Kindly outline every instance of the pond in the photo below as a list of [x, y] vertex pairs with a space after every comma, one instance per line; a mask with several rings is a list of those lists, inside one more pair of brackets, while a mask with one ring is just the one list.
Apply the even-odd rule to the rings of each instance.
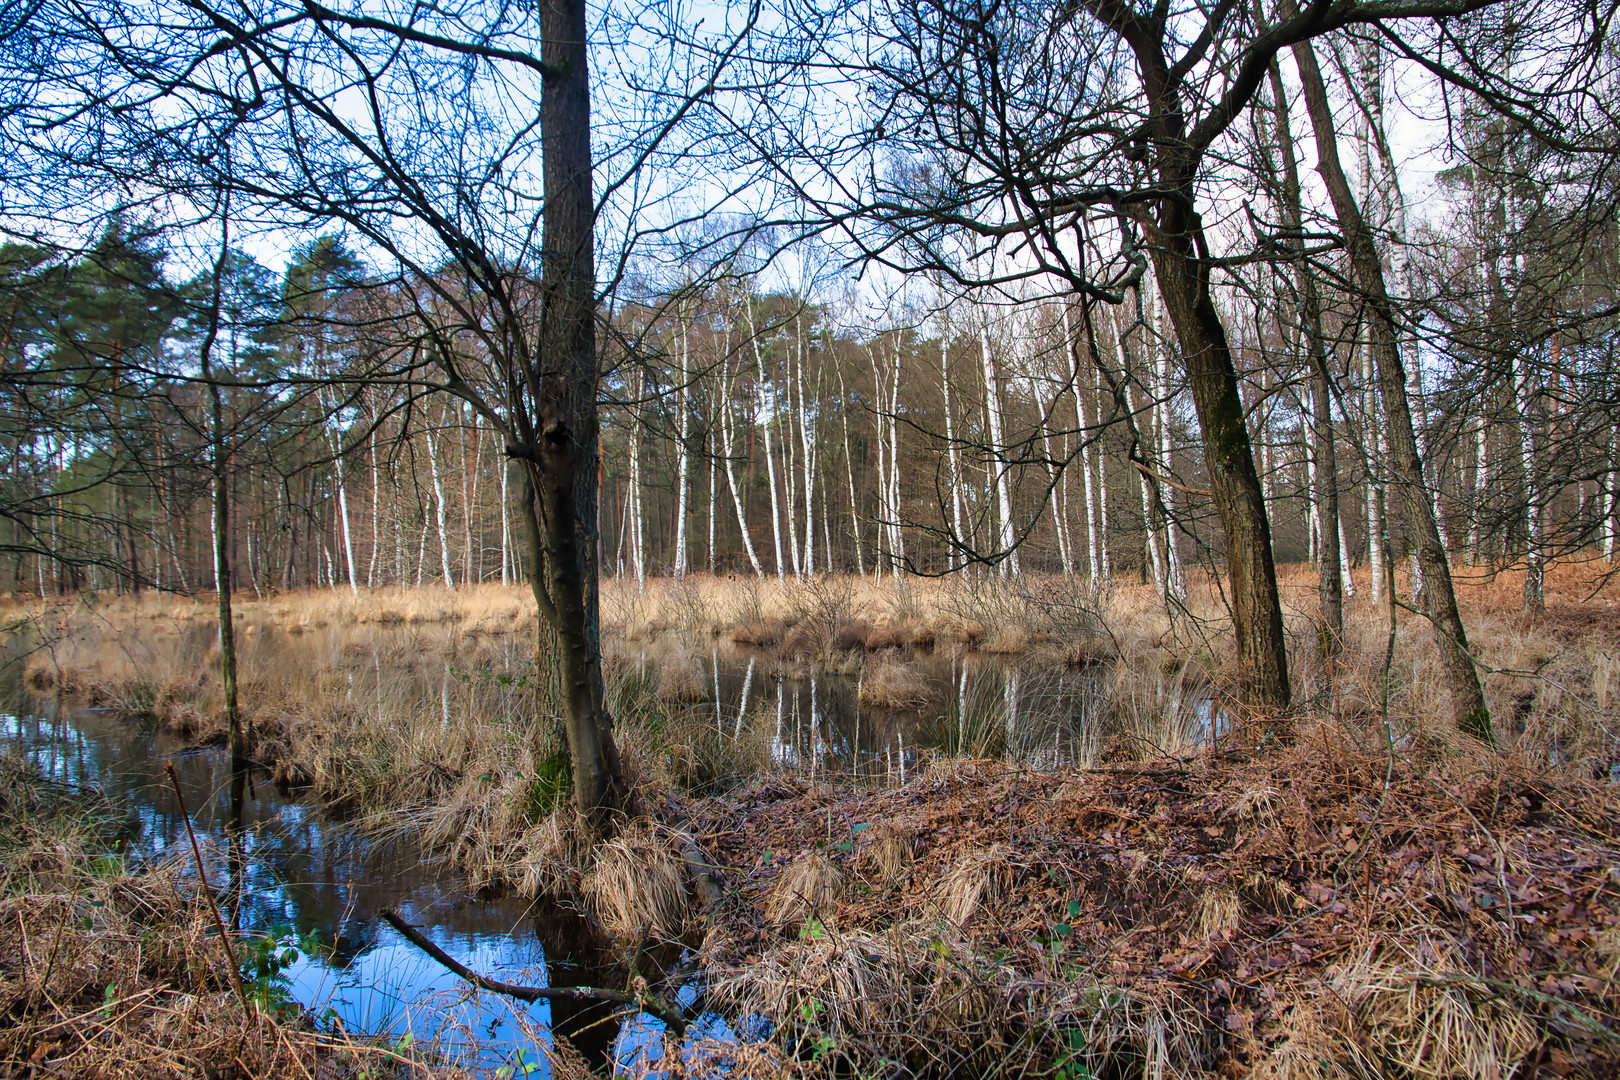
[[[1121, 736], [1150, 744], [1142, 749], [1161, 753], [1208, 742], [1219, 725], [1207, 687], [1180, 688], [1180, 680], [1167, 678], [1159, 696], [1124, 709], [1110, 697], [1114, 687], [1111, 668], [1103, 663], [1072, 667], [1041, 657], [1018, 658], [941, 648], [847, 662], [835, 669], [784, 660], [765, 652], [715, 642], [703, 653], [674, 641], [624, 648], [618, 659], [655, 683], [668, 664], [688, 668], [685, 709], [711, 716], [717, 734], [735, 739], [750, 731], [765, 740], [775, 767], [810, 774], [854, 774], [904, 782], [908, 772], [935, 755], [999, 759], [1047, 770], [1091, 763], [1110, 738]], [[862, 703], [894, 696], [896, 681], [907, 701], [898, 706]], [[874, 695], [865, 684], [875, 679], [882, 683]]]

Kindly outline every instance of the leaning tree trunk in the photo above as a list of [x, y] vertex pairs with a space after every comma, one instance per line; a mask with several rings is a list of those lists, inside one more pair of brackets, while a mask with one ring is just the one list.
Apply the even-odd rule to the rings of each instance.
[[1425, 581], [1425, 600], [1432, 620], [1459, 730], [1489, 743], [1495, 741], [1477, 670], [1469, 656], [1466, 635], [1457, 606], [1449, 565], [1426, 488], [1407, 396], [1407, 383], [1397, 343], [1394, 319], [1373, 234], [1363, 218], [1339, 160], [1333, 119], [1323, 79], [1312, 46], [1306, 42], [1293, 46], [1306, 102], [1316, 134], [1319, 170], [1325, 182], [1349, 252], [1353, 276], [1369, 304], [1368, 335], [1401, 504], [1410, 527], [1414, 530]]
[[1340, 543], [1341, 527], [1336, 451], [1331, 412], [1332, 377], [1323, 343], [1320, 298], [1314, 276], [1304, 254], [1302, 198], [1287, 99], [1278, 64], [1274, 60], [1269, 73], [1274, 102], [1277, 136], [1283, 169], [1282, 186], [1284, 220], [1300, 244], [1294, 267], [1300, 302], [1301, 335], [1309, 361], [1312, 380], [1312, 420], [1315, 457], [1314, 493], [1318, 514], [1319, 615], [1321, 619], [1323, 652], [1329, 656], [1338, 652], [1344, 635], [1343, 616], [1344, 581]]

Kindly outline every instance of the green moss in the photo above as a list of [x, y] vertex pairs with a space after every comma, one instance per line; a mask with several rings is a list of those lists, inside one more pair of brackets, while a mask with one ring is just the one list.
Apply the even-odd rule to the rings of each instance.
[[529, 824], [535, 824], [547, 818], [568, 795], [572, 787], [572, 775], [570, 762], [565, 752], [559, 749], [542, 761], [527, 788], [525, 796], [524, 817]]

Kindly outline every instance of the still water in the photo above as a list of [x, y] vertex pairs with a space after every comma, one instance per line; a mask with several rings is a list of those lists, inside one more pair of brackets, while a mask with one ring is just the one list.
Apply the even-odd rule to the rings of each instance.
[[[192, 749], [152, 726], [91, 710], [55, 710], [53, 715], [0, 715], [0, 747], [34, 760], [54, 779], [99, 785], [127, 818], [120, 855], [137, 864], [176, 861], [189, 872], [195, 865], [179, 806], [164, 769], [172, 761], [199, 838], [210, 885], [235, 903], [241, 933], [250, 938], [271, 934], [319, 941], [320, 951], [300, 957], [286, 972], [289, 995], [328, 1028], [428, 1044], [485, 1073], [516, 1060], [536, 1061], [553, 1019], [549, 1003], [527, 1004], [472, 990], [376, 917], [381, 908], [393, 907], [447, 952], [471, 968], [506, 982], [540, 986], [623, 981], [623, 974], [605, 970], [567, 914], [513, 897], [479, 898], [458, 887], [457, 876], [407, 840], [379, 840], [323, 818], [310, 806], [267, 783], [249, 781], [244, 800], [239, 858], [233, 858], [227, 827], [231, 814], [229, 758], [219, 749]], [[591, 1049], [626, 1061], [658, 1044], [662, 1024], [642, 1016], [596, 1028], [603, 1045]], [[709, 1034], [723, 1034], [723, 1021], [707, 1019]]]

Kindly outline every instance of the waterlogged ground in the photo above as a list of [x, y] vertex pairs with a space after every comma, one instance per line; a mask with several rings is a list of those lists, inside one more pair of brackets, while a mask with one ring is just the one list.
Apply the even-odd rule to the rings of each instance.
[[[32, 695], [30, 705], [0, 716], [0, 746], [27, 755], [58, 780], [99, 785], [130, 816], [118, 858], [196, 866], [166, 766], [173, 764], [202, 847], [207, 877], [257, 958], [276, 958], [258, 976], [329, 1029], [435, 1046], [483, 1072], [543, 1060], [553, 1010], [475, 991], [401, 938], [377, 913], [391, 906], [466, 966], [500, 980], [527, 985], [622, 985], [626, 975], [587, 943], [576, 918], [517, 899], [469, 896], [464, 868], [450, 867], [405, 837], [357, 831], [255, 772], [234, 795], [228, 761], [218, 748], [198, 748], [180, 718], [190, 681], [211, 664], [209, 626], [184, 624], [118, 639], [115, 660], [130, 670], [101, 683], [63, 679], [70, 696]], [[751, 746], [752, 769], [812, 779], [859, 776], [901, 784], [939, 756], [999, 759], [1047, 771], [1090, 762], [1120, 730], [1108, 665], [1067, 666], [1035, 657], [1009, 658], [948, 647], [847, 655], [830, 667], [709, 639], [699, 643], [668, 635], [651, 641], [608, 642], [609, 684], [623, 715], [678, 717], [683, 740], [712, 724], [716, 742]], [[526, 739], [532, 647], [523, 634], [463, 635], [450, 628], [332, 626], [291, 633], [266, 626], [248, 637], [244, 687], [250, 704], [370, 711], [452, 731], [472, 717]], [[1160, 723], [1129, 732], [1151, 751], [1207, 742], [1212, 711], [1208, 696], [1171, 679], [1145, 707]], [[660, 1024], [640, 1018], [605, 1021], [574, 1042], [588, 1054], [627, 1061], [659, 1044]], [[694, 1039], [732, 1038], [726, 1021], [712, 1014], [690, 1031]], [[127, 718], [148, 709], [165, 722]], [[86, 700], [118, 702], [88, 709]]]
[[[573, 966], [557, 959], [575, 946], [559, 913], [513, 898], [470, 897], [457, 884], [457, 877], [406, 839], [378, 840], [323, 818], [305, 804], [259, 779], [244, 786], [239, 829], [232, 829], [231, 778], [227, 756], [217, 749], [192, 749], [149, 724], [115, 718], [103, 710], [60, 710], [51, 715], [0, 714], [0, 748], [32, 759], [55, 780], [99, 785], [128, 816], [121, 849], [107, 856], [136, 863], [174, 860], [195, 867], [182, 813], [165, 768], [173, 763], [201, 847], [207, 876], [248, 945], [244, 963], [269, 953], [292, 962], [271, 974], [280, 993], [330, 1028], [436, 1045], [450, 1056], [486, 1072], [507, 1063], [544, 1061], [535, 1044], [547, 1041], [552, 1009], [472, 990], [378, 919], [377, 911], [392, 906], [455, 959], [498, 980], [527, 985], [567, 985], [599, 976], [595, 956]], [[657, 1022], [638, 1020], [601, 1032], [623, 1061], [657, 1042]], [[252, 947], [275, 940], [275, 950]]]

